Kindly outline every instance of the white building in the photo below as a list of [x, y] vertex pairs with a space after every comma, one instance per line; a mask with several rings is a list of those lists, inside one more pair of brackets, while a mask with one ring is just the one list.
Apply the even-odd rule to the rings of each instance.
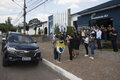
[[55, 27], [58, 26], [59, 26], [60, 32], [63, 31], [64, 31], [64, 28], [66, 32], [67, 30], [67, 26], [71, 26], [71, 24], [70, 20], [71, 22], [70, 18], [71, 20], [70, 16], [71, 18], [70, 13], [71, 13], [70, 9], [67, 10], [62, 12], [58, 12], [48, 17], [48, 26], [49, 32], [48, 30], [49, 34], [54, 32]]
[[[36, 35], [40, 34], [39, 33], [39, 29], [44, 32], [40, 35], [43, 35], [45, 33], [45, 29], [49, 28], [48, 27], [48, 22], [46, 21], [44, 22], [42, 22], [36, 25], [34, 24], [29, 26], [29, 31], [26, 31], [26, 33], [30, 35], [34, 35], [35, 33], [35, 32], [34, 28], [37, 27], [36, 30]], [[22, 29], [21, 32], [24, 33], [24, 29]]]

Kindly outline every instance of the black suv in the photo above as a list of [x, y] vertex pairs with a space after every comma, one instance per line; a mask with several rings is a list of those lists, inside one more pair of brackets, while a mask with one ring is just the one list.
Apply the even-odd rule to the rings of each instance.
[[5, 46], [4, 46], [2, 51], [3, 59], [3, 66], [8, 66], [11, 61], [31, 61], [35, 63], [36, 64], [40, 63], [39, 62], [40, 59], [41, 61], [41, 53], [39, 48], [35, 41], [28, 35], [26, 35], [19, 33], [16, 33], [8, 35], [7, 40], [6, 38]]

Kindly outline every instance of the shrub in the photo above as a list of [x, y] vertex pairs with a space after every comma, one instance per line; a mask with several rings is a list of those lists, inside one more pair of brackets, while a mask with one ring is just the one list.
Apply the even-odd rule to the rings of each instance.
[[67, 35], [69, 35], [73, 32], [72, 27], [73, 26], [67, 26]]
[[55, 34], [60, 34], [60, 31], [59, 26], [58, 24], [55, 28]]
[[34, 35], [36, 34], [32, 35], [29, 36], [33, 37], [37, 37], [42, 36], [38, 34]]
[[[103, 49], [112, 49], [112, 45], [111, 41], [109, 41], [101, 43], [103, 44]], [[117, 42], [118, 49], [120, 49], [120, 42]]]

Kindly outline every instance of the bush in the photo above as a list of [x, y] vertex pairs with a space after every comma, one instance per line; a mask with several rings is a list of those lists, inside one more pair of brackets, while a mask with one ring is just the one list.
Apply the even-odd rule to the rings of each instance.
[[67, 35], [69, 35], [73, 32], [72, 28], [74, 27], [71, 26], [67, 26]]
[[55, 34], [60, 34], [60, 30], [58, 24], [55, 28]]
[[[103, 49], [112, 49], [112, 45], [111, 41], [109, 41], [101, 43], [103, 44]], [[120, 49], [120, 42], [117, 42], [118, 49]]]
[[32, 35], [29, 36], [33, 37], [40, 37], [40, 35], [38, 34], [34, 35], [36, 34]]

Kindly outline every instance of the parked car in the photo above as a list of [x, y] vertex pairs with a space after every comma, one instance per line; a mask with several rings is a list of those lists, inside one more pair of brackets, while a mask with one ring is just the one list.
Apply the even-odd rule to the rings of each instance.
[[6, 40], [6, 33], [3, 33], [2, 36], [2, 40]]
[[12, 34], [8, 34], [7, 38], [5, 42], [5, 46], [4, 46], [2, 51], [3, 59], [3, 66], [8, 66], [10, 62], [15, 61], [30, 61], [36, 63], [34, 64], [38, 64], [41, 58], [41, 53], [39, 48], [35, 41], [28, 35], [26, 35], [19, 33], [12, 33], [14, 34], [10, 33]]
[[6, 37], [6, 33], [2, 33], [2, 50], [4, 46], [5, 45]]

